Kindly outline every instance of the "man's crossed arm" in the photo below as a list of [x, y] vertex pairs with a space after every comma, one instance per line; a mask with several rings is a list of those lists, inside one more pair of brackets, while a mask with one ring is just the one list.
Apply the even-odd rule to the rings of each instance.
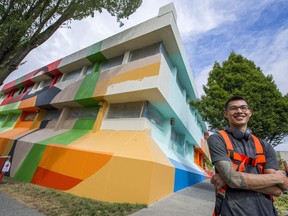
[[227, 161], [218, 161], [214, 164], [218, 171], [219, 171], [219, 175], [216, 174], [211, 180], [211, 183], [215, 185], [217, 188], [221, 188], [225, 182], [229, 187], [248, 190], [252, 190], [258, 192], [270, 195], [279, 196], [282, 192], [282, 190], [288, 190], [288, 179], [283, 171], [278, 171], [271, 169], [265, 170], [265, 174], [253, 174], [235, 171], [233, 167], [231, 162]]

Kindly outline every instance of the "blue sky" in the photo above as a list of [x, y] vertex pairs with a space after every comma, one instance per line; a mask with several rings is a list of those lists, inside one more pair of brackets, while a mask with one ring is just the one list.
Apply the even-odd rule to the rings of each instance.
[[[280, 91], [284, 94], [288, 93], [288, 10], [288, 0], [233, 0], [147, 0], [143, 0], [143, 4], [128, 20], [124, 20], [124, 25], [121, 29], [115, 18], [104, 12], [101, 14], [96, 14], [95, 18], [90, 18], [80, 21], [75, 21], [70, 24], [71, 28], [61, 28], [45, 43], [34, 50], [24, 60], [26, 63], [8, 77], [6, 83], [16, 78], [81, 49], [121, 31], [158, 15], [158, 11], [160, 7], [173, 1], [177, 14], [177, 23], [189, 60], [199, 95], [203, 94], [202, 86], [206, 84], [209, 72], [212, 68], [215, 61], [222, 62], [227, 59], [232, 50], [255, 62], [255, 64], [261, 68], [264, 74], [272, 74], [275, 82]], [[285, 146], [288, 151], [288, 140]], [[79, 35], [81, 31], [81, 40], [79, 40]]]
[[[264, 74], [272, 74], [277, 85], [280, 91], [284, 94], [288, 93], [288, 88], [286, 84], [288, 80], [287, 77], [288, 59], [288, 1], [242, 1], [238, 4], [239, 1], [215, 1], [224, 3], [212, 8], [217, 11], [225, 17], [218, 25], [204, 32], [194, 34], [184, 34], [182, 38], [188, 54], [195, 79], [201, 80], [201, 84], [205, 84], [207, 79], [207, 75], [215, 61], [222, 62], [227, 59], [232, 50], [253, 61], [262, 69]], [[197, 85], [201, 95], [201, 86]]]

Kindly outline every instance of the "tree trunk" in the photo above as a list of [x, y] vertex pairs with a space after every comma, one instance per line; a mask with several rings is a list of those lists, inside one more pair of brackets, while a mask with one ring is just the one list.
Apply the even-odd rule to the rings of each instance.
[[4, 59], [4, 64], [1, 64], [0, 69], [1, 67], [0, 80], [0, 85], [2, 85], [4, 81], [12, 72], [16, 70], [21, 62], [25, 57], [34, 47], [33, 48], [30, 46], [25, 46], [25, 47], [20, 48], [18, 53], [22, 53], [19, 55], [17, 55], [13, 57], [11, 57], [7, 60], [5, 61]]

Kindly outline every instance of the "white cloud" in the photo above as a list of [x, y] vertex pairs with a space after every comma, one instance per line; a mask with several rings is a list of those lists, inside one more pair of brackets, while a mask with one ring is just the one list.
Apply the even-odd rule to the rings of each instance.
[[272, 74], [275, 82], [280, 91], [284, 94], [288, 93], [288, 89], [287, 85], [288, 81], [287, 73], [288, 63], [287, 59], [288, 53], [288, 29], [281, 29], [273, 35], [265, 35], [258, 37], [253, 40], [253, 45], [251, 50], [246, 50], [245, 55], [250, 59], [254, 60], [256, 65], [262, 69], [264, 74]]
[[274, 149], [276, 150], [274, 151], [288, 151], [288, 136], [286, 137], [284, 138], [286, 139], [284, 139], [282, 144], [277, 145]]
[[189, 35], [194, 35], [208, 31], [217, 27], [225, 23], [235, 21], [236, 17], [233, 13], [231, 13], [226, 10], [219, 10], [214, 7], [215, 2], [206, 0], [202, 1], [183, 1], [175, 1], [177, 11], [178, 19], [177, 23], [181, 33], [186, 36]]

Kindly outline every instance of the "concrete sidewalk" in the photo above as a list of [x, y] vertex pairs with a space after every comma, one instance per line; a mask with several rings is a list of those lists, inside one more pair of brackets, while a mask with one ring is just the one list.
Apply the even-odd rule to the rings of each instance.
[[215, 196], [214, 187], [210, 184], [210, 180], [206, 180], [206, 181], [196, 184], [195, 185], [172, 194], [152, 204], [146, 208], [139, 211], [135, 213], [131, 214], [131, 216], [191, 216], [189, 215], [198, 216], [211, 216], [214, 208], [214, 204]]
[[[17, 201], [10, 198], [4, 194], [2, 193], [0, 193], [0, 215], [7, 216], [45, 216], [36, 210], [29, 208], [23, 204], [22, 204]], [[1, 184], [0, 186], [2, 186]]]

